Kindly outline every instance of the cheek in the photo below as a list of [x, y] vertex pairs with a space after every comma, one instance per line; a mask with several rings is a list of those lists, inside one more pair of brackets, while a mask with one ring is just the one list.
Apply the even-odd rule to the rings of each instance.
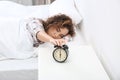
[[52, 28], [51, 30], [50, 28], [49, 33], [51, 33], [51, 34], [55, 32]]
[[51, 30], [48, 30], [48, 35], [50, 35], [51, 37], [52, 32], [51, 34]]
[[52, 29], [49, 29], [47, 33], [49, 34], [47, 35], [53, 36], [54, 33], [56, 33], [54, 29], [50, 28]]

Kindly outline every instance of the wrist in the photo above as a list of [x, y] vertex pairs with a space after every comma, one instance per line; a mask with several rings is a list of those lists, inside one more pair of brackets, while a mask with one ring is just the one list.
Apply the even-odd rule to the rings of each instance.
[[48, 42], [52, 43], [53, 42], [53, 38], [50, 38]]

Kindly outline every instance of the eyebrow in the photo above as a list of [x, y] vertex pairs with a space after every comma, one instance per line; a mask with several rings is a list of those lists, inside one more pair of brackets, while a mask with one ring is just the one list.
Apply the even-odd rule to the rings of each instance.
[[59, 32], [61, 31], [60, 28], [56, 28], [56, 31]]

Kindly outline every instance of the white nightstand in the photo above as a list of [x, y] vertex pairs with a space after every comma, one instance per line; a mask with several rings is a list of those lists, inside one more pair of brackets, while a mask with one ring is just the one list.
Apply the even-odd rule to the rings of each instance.
[[55, 62], [55, 61], [52, 56], [52, 52], [54, 48], [47, 47], [47, 48], [44, 47], [40, 48], [39, 55], [39, 80], [110, 80], [108, 76], [100, 62], [95, 53], [92, 47], [88, 45], [83, 45], [79, 46], [69, 45], [69, 56], [66, 62], [64, 63], [59, 63]]

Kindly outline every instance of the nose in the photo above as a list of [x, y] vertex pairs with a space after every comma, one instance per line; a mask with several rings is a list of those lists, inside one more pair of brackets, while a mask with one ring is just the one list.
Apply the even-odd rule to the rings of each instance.
[[55, 33], [55, 38], [60, 38], [59, 33]]

